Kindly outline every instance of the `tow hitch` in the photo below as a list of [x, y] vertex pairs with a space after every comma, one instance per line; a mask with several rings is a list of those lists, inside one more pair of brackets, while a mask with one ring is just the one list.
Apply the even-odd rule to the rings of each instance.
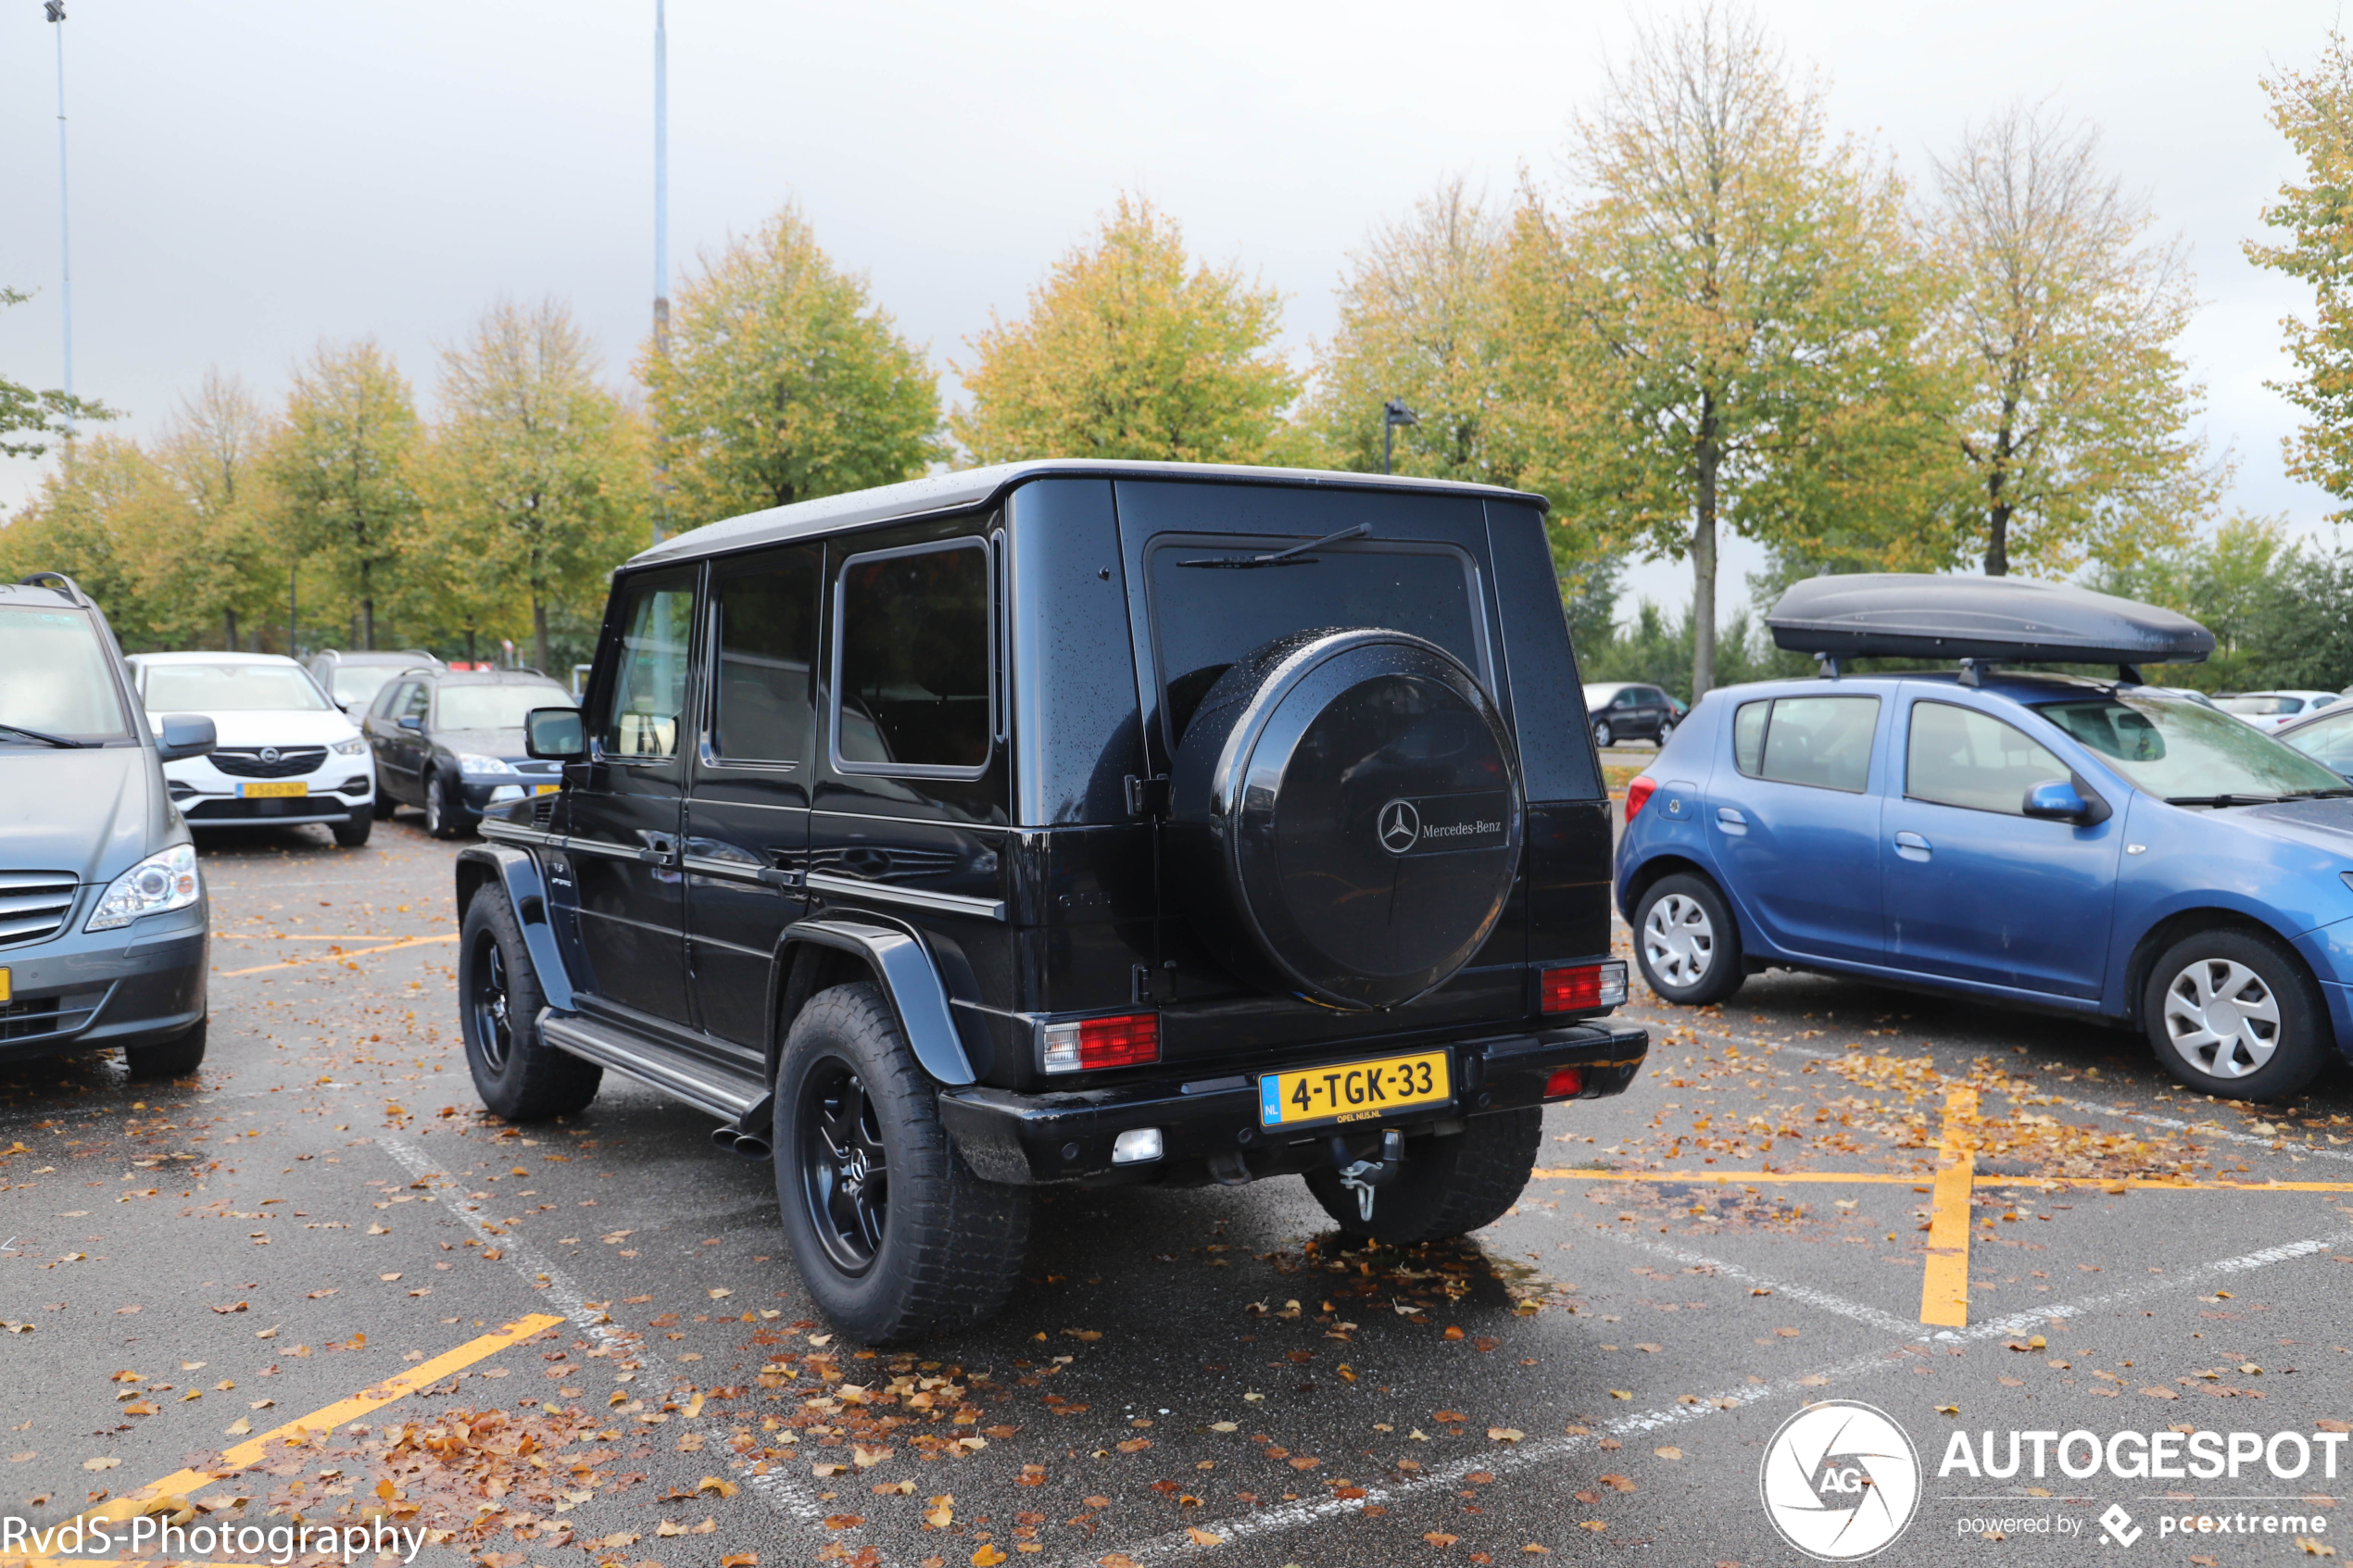
[[1327, 1148], [1341, 1185], [1357, 1193], [1361, 1220], [1368, 1223], [1373, 1217], [1377, 1188], [1391, 1181], [1402, 1171], [1403, 1160], [1403, 1135], [1401, 1130], [1391, 1129], [1383, 1132], [1378, 1160], [1353, 1160], [1344, 1139], [1336, 1134], [1327, 1138]]

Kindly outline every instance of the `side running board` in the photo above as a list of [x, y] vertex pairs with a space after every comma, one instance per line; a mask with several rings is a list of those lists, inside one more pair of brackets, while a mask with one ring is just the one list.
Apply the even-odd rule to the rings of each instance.
[[583, 1059], [622, 1072], [715, 1117], [734, 1123], [760, 1104], [767, 1091], [757, 1080], [709, 1069], [650, 1050], [635, 1039], [604, 1022], [574, 1013], [562, 1013], [544, 1009], [538, 1021], [541, 1035], [549, 1044]]

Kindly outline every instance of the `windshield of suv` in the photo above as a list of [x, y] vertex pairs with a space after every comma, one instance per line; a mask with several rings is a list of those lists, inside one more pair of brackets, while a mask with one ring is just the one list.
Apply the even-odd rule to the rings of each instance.
[[148, 664], [145, 669], [145, 704], [149, 712], [317, 711], [331, 706], [306, 672], [291, 665], [223, 663], [218, 664]]
[[335, 699], [339, 704], [370, 703], [391, 679], [401, 671], [399, 667], [386, 665], [355, 666], [338, 664], [333, 672], [331, 689]]
[[576, 707], [574, 701], [562, 687], [551, 684], [493, 684], [444, 686], [437, 692], [437, 728], [447, 730], [521, 730], [528, 712], [535, 709]]
[[[41, 734], [81, 742], [129, 739], [122, 706], [98, 632], [88, 617], [77, 611], [0, 607], [0, 726], [18, 725]], [[0, 727], [0, 747], [36, 746], [45, 744], [35, 738]]]
[[1165, 715], [1169, 745], [1176, 746], [1202, 697], [1225, 671], [1257, 647], [1282, 634], [1327, 627], [1378, 627], [1413, 633], [1445, 648], [1491, 685], [1468, 561], [1453, 548], [1367, 542], [1319, 546], [1288, 562], [1243, 568], [1230, 563], [1295, 546], [1297, 540], [1220, 536], [1156, 541], [1149, 555], [1149, 574], [1161, 671], [1166, 682]]
[[2038, 705], [2036, 711], [2115, 767], [2139, 788], [2166, 798], [2199, 798], [2224, 796], [2280, 796], [2343, 788], [2346, 781], [2327, 768], [2228, 714], [2175, 697], [2155, 696], [2144, 690], [2124, 690], [2107, 697]]

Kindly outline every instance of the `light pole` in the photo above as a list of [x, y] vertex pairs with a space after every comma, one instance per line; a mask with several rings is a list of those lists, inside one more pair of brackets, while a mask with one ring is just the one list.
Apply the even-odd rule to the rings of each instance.
[[65, 0], [44, 0], [46, 19], [55, 27], [57, 70], [57, 106], [60, 207], [61, 296], [64, 321], [63, 335], [64, 362], [62, 389], [67, 397], [66, 433], [69, 443], [73, 433], [71, 404], [74, 384], [73, 370], [69, 231], [69, 227], [67, 133], [62, 43], [66, 14]]
[[1387, 475], [1392, 472], [1391, 463], [1393, 431], [1400, 426], [1418, 426], [1420, 416], [1398, 399], [1392, 398], [1385, 403], [1383, 423], [1383, 474]]
[[[654, 351], [659, 358], [667, 358], [669, 330], [667, 231], [667, 149], [666, 15], [665, 0], [655, 0], [656, 22], [654, 41], [655, 246]], [[652, 539], [657, 544], [664, 538], [666, 516], [666, 467], [657, 430], [656, 471], [654, 477]]]

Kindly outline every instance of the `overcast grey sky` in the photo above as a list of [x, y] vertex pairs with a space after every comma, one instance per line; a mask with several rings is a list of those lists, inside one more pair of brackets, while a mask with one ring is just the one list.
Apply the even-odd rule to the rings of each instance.
[[[1333, 281], [1366, 231], [1456, 170], [1506, 199], [1522, 171], [1553, 181], [1571, 112], [1592, 100], [1636, 12], [1619, 3], [1193, 1], [1183, 6], [795, 4], [672, 0], [670, 14], [673, 271], [790, 197], [943, 370], [994, 309], [1007, 314], [1123, 187], [1146, 192], [1182, 220], [1197, 251], [1255, 270], [1287, 293], [1292, 350], [1330, 329]], [[497, 295], [566, 297], [602, 342], [617, 384], [644, 336], [652, 290], [651, 0], [406, 0], [400, 5], [253, 0], [70, 0], [65, 42], [72, 169], [77, 389], [131, 411], [131, 431], [150, 432], [212, 364], [274, 397], [290, 361], [321, 337], [378, 336], [428, 395], [435, 354]], [[2325, 533], [2324, 495], [2285, 479], [2278, 449], [2293, 412], [2261, 383], [2282, 372], [2277, 319], [2306, 302], [2240, 256], [2262, 204], [2293, 167], [2266, 117], [2259, 75], [2314, 59], [2339, 14], [2336, 0], [2072, 5], [2055, 0], [1766, 0], [1759, 8], [1795, 58], [1822, 69], [1838, 127], [1875, 140], [1917, 179], [1964, 124], [2012, 97], [2045, 98], [2102, 128], [2108, 159], [2185, 241], [2204, 306], [2184, 346], [2209, 388], [2207, 433], [2241, 459], [2233, 502]], [[0, 0], [0, 282], [41, 293], [0, 318], [0, 370], [46, 387], [60, 370], [55, 38], [37, 0]], [[1686, 569], [1660, 562], [1632, 573], [1637, 592], [1687, 603]], [[38, 465], [0, 459], [0, 511], [30, 493]]]

